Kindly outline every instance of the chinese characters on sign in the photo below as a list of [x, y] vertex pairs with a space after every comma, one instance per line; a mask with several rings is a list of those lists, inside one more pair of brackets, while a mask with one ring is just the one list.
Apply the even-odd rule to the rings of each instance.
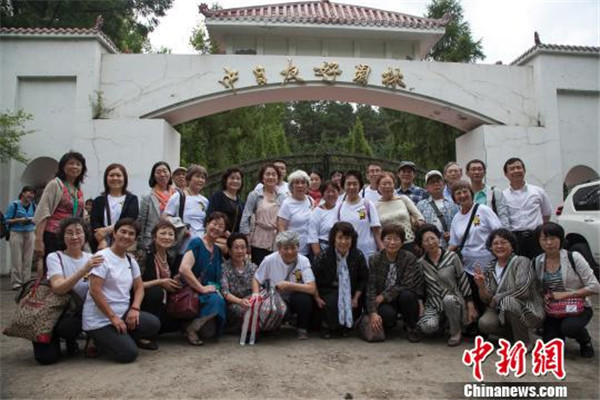
[[[536, 376], [541, 376], [551, 373], [559, 380], [566, 378], [566, 373], [564, 365], [564, 342], [560, 339], [554, 339], [546, 343], [538, 339], [531, 353], [532, 373]], [[495, 363], [497, 375], [508, 376], [512, 371], [517, 379], [526, 374], [526, 359], [527, 349], [523, 342], [519, 341], [512, 345], [504, 339], [499, 339], [500, 348], [495, 352], [501, 359]], [[494, 346], [479, 336], [475, 339], [475, 348], [471, 350], [465, 350], [462, 359], [463, 363], [467, 366], [471, 366], [474, 379], [479, 382], [483, 381], [484, 377], [482, 369], [483, 364], [489, 355], [493, 352]]]
[[[321, 78], [323, 82], [329, 83], [333, 84], [337, 82], [337, 77], [343, 74], [338, 62], [329, 62], [325, 61], [322, 65], [313, 68], [315, 76]], [[399, 68], [389, 67], [382, 75], [382, 79], [381, 84], [390, 89], [405, 88], [404, 77]], [[300, 68], [294, 64], [291, 58], [288, 58], [288, 64], [280, 73], [283, 77], [282, 82], [282, 86], [292, 83], [302, 84], [306, 82], [300, 75]], [[372, 68], [366, 64], [360, 64], [355, 66], [355, 71], [353, 79], [354, 83], [365, 86], [368, 84]], [[236, 93], [236, 89], [235, 85], [239, 78], [239, 74], [237, 70], [233, 70], [224, 66], [225, 76], [217, 82]], [[259, 65], [252, 69], [257, 86], [267, 86], [266, 68]]]

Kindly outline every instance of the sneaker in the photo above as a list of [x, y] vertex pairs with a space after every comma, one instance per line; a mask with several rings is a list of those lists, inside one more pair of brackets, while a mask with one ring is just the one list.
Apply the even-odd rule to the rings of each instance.
[[593, 346], [591, 341], [588, 342], [583, 344], [580, 344], [580, 353], [581, 357], [586, 358], [593, 358], [595, 354]]
[[412, 343], [416, 343], [420, 341], [420, 336], [416, 329], [412, 328], [407, 328], [407, 337], [408, 341]]
[[297, 331], [296, 336], [298, 340], [307, 340], [308, 338], [308, 334], [306, 329], [304, 329], [298, 328]]

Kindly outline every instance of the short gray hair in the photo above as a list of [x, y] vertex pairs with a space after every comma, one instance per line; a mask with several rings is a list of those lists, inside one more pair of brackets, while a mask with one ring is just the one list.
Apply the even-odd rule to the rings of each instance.
[[275, 242], [278, 248], [287, 245], [299, 245], [300, 241], [300, 237], [298, 233], [290, 230], [279, 232], [276, 237]]
[[310, 182], [310, 178], [308, 174], [305, 171], [301, 170], [297, 170], [288, 175], [288, 186], [291, 193], [292, 189], [292, 186], [294, 181], [300, 180], [304, 180], [309, 186]]

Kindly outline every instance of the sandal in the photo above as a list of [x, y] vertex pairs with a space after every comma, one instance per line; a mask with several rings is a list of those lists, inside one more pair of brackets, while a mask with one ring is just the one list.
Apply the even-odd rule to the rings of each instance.
[[457, 337], [450, 337], [447, 342], [447, 345], [450, 347], [454, 347], [460, 345], [462, 342], [462, 336], [460, 335]]
[[88, 337], [86, 340], [86, 343], [84, 349], [84, 357], [89, 358], [97, 358], [100, 354], [92, 338]]
[[157, 342], [147, 339], [139, 339], [136, 344], [139, 348], [147, 350], [158, 350], [159, 346], [158, 346]]

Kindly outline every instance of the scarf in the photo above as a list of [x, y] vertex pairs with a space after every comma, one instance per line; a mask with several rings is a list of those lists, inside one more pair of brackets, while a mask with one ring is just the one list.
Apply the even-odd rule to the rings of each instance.
[[166, 194], [159, 189], [155, 187], [153, 190], [155, 196], [159, 202], [159, 207], [161, 215], [164, 211], [168, 201], [171, 196], [175, 193], [175, 189], [172, 186], [168, 188], [167, 194]]
[[339, 285], [338, 290], [338, 316], [340, 325], [351, 328], [353, 324], [352, 304], [351, 287], [348, 264], [347, 263], [347, 254], [344, 258], [336, 251], [338, 262], [338, 281]]
[[395, 285], [397, 280], [397, 272], [396, 263], [395, 262], [389, 264], [389, 270], [386, 279], [386, 290]]

